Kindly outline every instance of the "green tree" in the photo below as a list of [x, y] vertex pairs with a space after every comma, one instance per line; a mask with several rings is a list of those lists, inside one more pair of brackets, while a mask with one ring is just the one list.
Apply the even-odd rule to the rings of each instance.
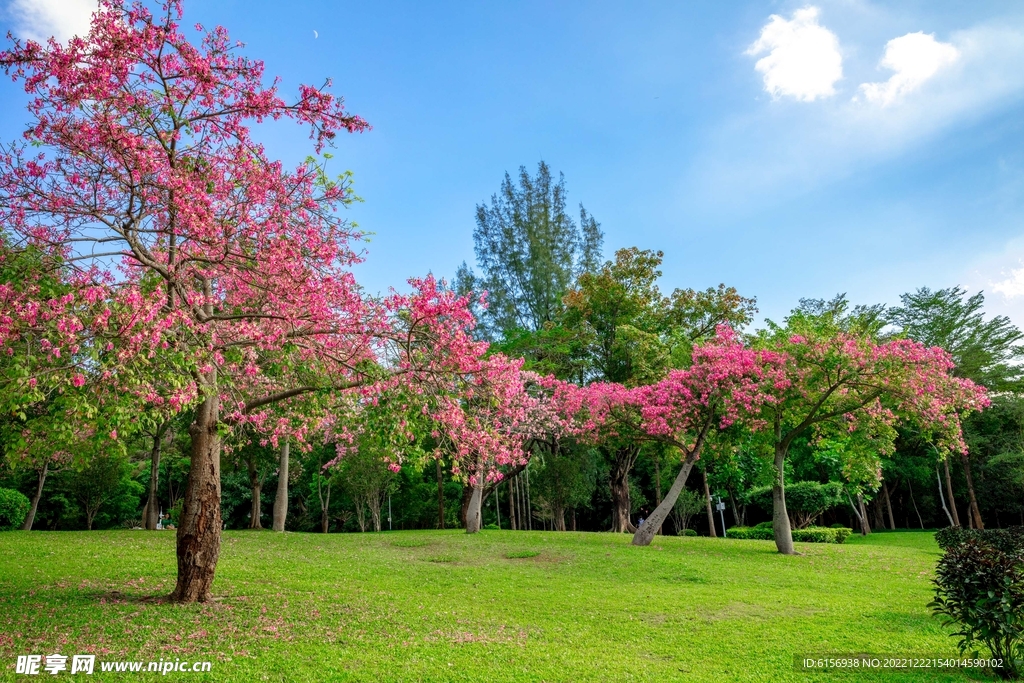
[[555, 182], [548, 166], [541, 160], [535, 177], [531, 177], [524, 166], [520, 168], [518, 187], [506, 172], [500, 191], [492, 196], [490, 204], [477, 205], [474, 239], [477, 262], [483, 274], [476, 278], [464, 262], [457, 276], [457, 286], [461, 288], [488, 291], [488, 307], [483, 319], [487, 332], [494, 338], [501, 338], [516, 330], [538, 331], [560, 313], [562, 296], [581, 273], [595, 270], [600, 262], [603, 235], [596, 220], [580, 204], [578, 224], [567, 211], [565, 183], [562, 174]]

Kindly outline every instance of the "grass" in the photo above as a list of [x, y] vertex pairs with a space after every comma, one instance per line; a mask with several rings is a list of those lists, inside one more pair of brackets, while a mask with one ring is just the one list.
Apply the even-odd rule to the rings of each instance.
[[[226, 531], [212, 603], [182, 607], [159, 601], [174, 585], [174, 538], [172, 532], [0, 532], [0, 680], [13, 680], [16, 654], [96, 653], [99, 660], [211, 660], [211, 674], [169, 674], [190, 680], [247, 681], [792, 681], [834, 680], [836, 674], [794, 672], [794, 653], [956, 654], [955, 644], [927, 609], [938, 551], [931, 534], [908, 532], [855, 537], [843, 545], [797, 544], [803, 556], [780, 557], [770, 542], [658, 536], [650, 548], [633, 548], [625, 535], [486, 531], [470, 537], [456, 530], [332, 535]], [[992, 680], [980, 673], [923, 671], [838, 674], [859, 681], [945, 681]], [[93, 680], [118, 680], [109, 673]]]

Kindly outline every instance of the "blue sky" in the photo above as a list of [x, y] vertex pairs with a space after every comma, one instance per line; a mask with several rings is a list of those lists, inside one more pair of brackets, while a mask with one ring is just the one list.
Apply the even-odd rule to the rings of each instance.
[[[1024, 4], [1013, 2], [757, 2], [647, 3], [591, 2], [360, 2], [186, 1], [186, 23], [222, 24], [290, 88], [330, 76], [351, 110], [370, 121], [373, 131], [341, 140], [334, 162], [338, 170], [351, 169], [363, 202], [349, 211], [362, 228], [376, 233], [357, 276], [370, 291], [381, 291], [427, 271], [450, 276], [462, 260], [473, 261], [474, 207], [496, 191], [504, 173], [543, 160], [565, 174], [571, 203], [581, 202], [603, 224], [606, 252], [633, 245], [665, 251], [663, 287], [705, 287], [725, 282], [758, 299], [763, 316], [779, 319], [802, 297], [828, 297], [843, 290], [857, 303], [895, 303], [900, 293], [923, 285], [935, 288], [957, 284], [986, 291], [990, 309], [1024, 322]], [[81, 30], [90, 0], [0, 0], [0, 27], [22, 36], [69, 35]], [[295, 162], [310, 153], [306, 136], [293, 126], [275, 125], [260, 133], [274, 155]], [[1, 82], [0, 138], [15, 138], [26, 120], [17, 88]]]

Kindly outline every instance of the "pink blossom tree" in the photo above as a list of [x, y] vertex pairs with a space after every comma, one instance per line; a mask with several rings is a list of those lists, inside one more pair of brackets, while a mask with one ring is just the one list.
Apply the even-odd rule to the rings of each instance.
[[[187, 603], [209, 599], [220, 547], [220, 457], [224, 431], [241, 424], [278, 436], [303, 437], [304, 421], [270, 419], [272, 406], [307, 396], [320, 398], [326, 414], [333, 395], [362, 386], [401, 382], [430, 384], [440, 373], [471, 372], [485, 347], [472, 340], [467, 300], [440, 287], [432, 278], [413, 281], [413, 293], [375, 301], [364, 297], [349, 268], [360, 259], [352, 244], [360, 237], [338, 213], [351, 198], [345, 178], [330, 179], [321, 163], [311, 159], [290, 170], [271, 158], [251, 134], [250, 124], [288, 118], [308, 128], [317, 154], [341, 132], [361, 132], [369, 127], [324, 87], [299, 86], [297, 100], [286, 103], [275, 82], [264, 84], [262, 63], [244, 57], [223, 28], [194, 27], [200, 41], [192, 43], [181, 26], [181, 0], [166, 0], [158, 13], [139, 2], [101, 0], [87, 36], [42, 44], [16, 41], [0, 57], [0, 65], [28, 92], [31, 121], [22, 142], [0, 147], [0, 221], [10, 233], [12, 248], [39, 251], [69, 288], [57, 298], [43, 289], [0, 292], [7, 299], [0, 325], [0, 345], [18, 344], [38, 327], [49, 358], [63, 358], [99, 344], [118, 362], [92, 380], [138, 400], [139, 408], [165, 401], [178, 410], [192, 406], [191, 465], [177, 537], [178, 579], [171, 599]], [[175, 369], [182, 385], [169, 395], [146, 374], [146, 364]], [[56, 384], [81, 381], [67, 367], [55, 362], [29, 379]], [[115, 330], [109, 327], [112, 311], [128, 315]], [[41, 310], [51, 317], [45, 326], [38, 323]]]
[[[885, 432], [898, 422], [912, 422], [941, 448], [959, 452], [966, 450], [960, 427], [960, 415], [988, 406], [985, 389], [968, 380], [952, 376], [953, 363], [947, 351], [902, 339], [877, 342], [870, 331], [857, 326], [853, 320], [844, 321], [831, 314], [815, 315], [797, 311], [788, 319], [785, 327], [771, 325], [756, 341], [755, 347], [773, 351], [783, 356], [785, 380], [767, 388], [771, 400], [765, 403], [763, 413], [768, 423], [775, 473], [773, 488], [773, 525], [777, 549], [784, 554], [795, 554], [785, 496], [784, 465], [791, 445], [798, 436], [817, 433], [822, 436], [841, 430], [857, 437], [861, 443]], [[863, 448], [858, 448], [848, 466], [864, 470]], [[877, 472], [880, 447], [873, 450]]]

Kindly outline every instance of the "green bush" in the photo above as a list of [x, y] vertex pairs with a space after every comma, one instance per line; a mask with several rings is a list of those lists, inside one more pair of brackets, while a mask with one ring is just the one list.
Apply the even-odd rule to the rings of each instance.
[[774, 535], [769, 522], [767, 529], [761, 526], [751, 527], [744, 527], [738, 526], [727, 529], [727, 538], [732, 538], [744, 540], [774, 540]]
[[943, 550], [948, 550], [957, 545], [970, 541], [975, 541], [982, 545], [1010, 553], [1024, 553], [1024, 527], [1016, 526], [1005, 529], [987, 529], [983, 530], [954, 527], [949, 527], [939, 530], [935, 535], [936, 542]]
[[179, 498], [175, 503], [174, 506], [169, 509], [167, 514], [169, 515], [170, 521], [176, 528], [180, 525], [180, 519], [183, 508], [183, 498]]
[[[786, 507], [795, 525], [806, 527], [824, 512], [830, 509], [844, 504], [846, 500], [843, 485], [837, 482], [822, 483], [815, 481], [800, 481], [786, 485], [785, 491]], [[772, 486], [762, 486], [750, 490], [746, 496], [747, 501], [771, 513], [774, 507]]]
[[497, 524], [491, 523], [492, 524], [487, 524], [483, 526], [484, 531], [485, 530], [499, 530], [499, 528]]
[[961, 637], [958, 644], [961, 654], [969, 653], [974, 657], [980, 642], [991, 652], [992, 657], [1002, 659], [1005, 667], [995, 671], [1004, 678], [1015, 678], [1024, 666], [1024, 555], [1021, 551], [1007, 552], [968, 535], [967, 539], [948, 546], [938, 564], [935, 577], [936, 597], [929, 605], [935, 614], [947, 617], [943, 625], [959, 628], [952, 635]]
[[18, 491], [12, 489], [0, 488], [0, 531], [20, 529], [24, 522], [30, 506], [30, 502], [28, 498]]
[[[799, 542], [824, 543], [833, 543], [840, 544], [844, 542], [853, 531], [847, 528], [810, 527], [805, 529], [792, 529], [793, 540]], [[753, 527], [733, 527], [728, 529], [727, 537], [731, 538], [749, 540], [774, 540], [774, 534], [770, 521]]]
[[682, 535], [688, 537], [695, 537], [698, 535], [696, 531], [688, 528], [684, 530]]

